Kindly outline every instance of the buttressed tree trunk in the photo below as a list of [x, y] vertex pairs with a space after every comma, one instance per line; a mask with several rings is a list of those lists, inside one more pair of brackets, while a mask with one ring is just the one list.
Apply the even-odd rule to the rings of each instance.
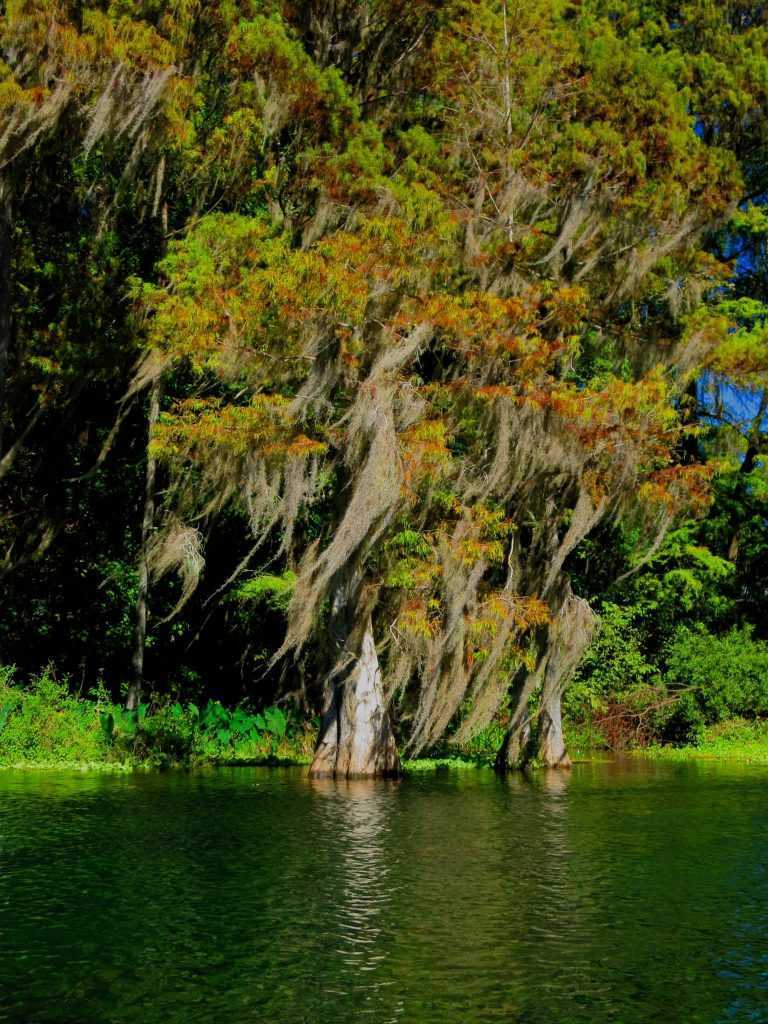
[[[144, 505], [138, 566], [138, 591], [136, 603], [133, 642], [132, 675], [126, 701], [127, 709], [132, 710], [137, 708], [140, 701], [144, 678], [144, 658], [146, 638], [149, 585], [149, 573], [148, 554], [155, 516], [156, 481], [157, 461], [148, 452], [146, 469]], [[161, 382], [159, 377], [153, 384], [150, 393], [148, 421], [148, 437], [151, 441], [152, 432], [159, 416], [161, 389]]]
[[384, 699], [381, 671], [375, 645], [370, 614], [366, 614], [363, 629], [347, 634], [347, 656], [349, 664], [332, 681], [310, 774], [314, 777], [392, 776], [399, 772], [399, 763], [395, 741]]
[[496, 768], [500, 771], [523, 767], [531, 758], [530, 754], [532, 743], [531, 716], [529, 710], [529, 699], [539, 686], [546, 666], [546, 657], [543, 657], [532, 673], [521, 668], [512, 688], [511, 704], [513, 711], [505, 737], [496, 759]]
[[546, 671], [540, 706], [538, 736], [538, 758], [545, 766], [553, 768], [571, 768], [571, 761], [567, 752], [563, 734], [561, 704], [565, 681], [556, 672]]
[[[534, 671], [525, 675], [522, 684], [514, 688], [512, 720], [496, 762], [497, 769], [504, 770], [522, 767], [535, 759], [552, 768], [571, 768], [571, 762], [567, 752], [563, 733], [561, 703], [565, 687], [580, 661], [593, 635], [597, 620], [586, 601], [572, 594], [567, 584], [561, 606], [548, 627], [541, 646], [541, 655]], [[529, 723], [528, 702], [536, 690], [540, 691], [535, 727], [528, 736]]]

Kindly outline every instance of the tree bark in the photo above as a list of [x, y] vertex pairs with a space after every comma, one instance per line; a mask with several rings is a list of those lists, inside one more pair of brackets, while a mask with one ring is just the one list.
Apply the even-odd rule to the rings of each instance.
[[597, 620], [588, 603], [573, 594], [568, 583], [564, 592], [562, 603], [548, 630], [548, 654], [539, 707], [539, 723], [537, 741], [537, 757], [545, 766], [553, 768], [571, 768], [571, 761], [566, 750], [562, 725], [561, 702], [564, 691], [573, 673], [578, 666], [593, 636]]
[[[688, 384], [681, 402], [680, 413], [682, 423], [689, 427], [695, 425], [699, 420], [700, 407], [699, 405], [698, 378], [694, 378]], [[698, 439], [694, 432], [688, 431], [683, 433], [680, 445], [680, 453], [681, 461], [686, 465], [698, 463], [701, 459], [701, 453]]]
[[380, 667], [374, 641], [371, 619], [367, 616], [359, 647], [348, 670], [338, 679], [333, 680], [310, 773], [311, 777], [336, 777], [393, 776], [399, 773], [399, 763], [394, 736], [384, 700]]
[[504, 740], [496, 758], [495, 765], [496, 770], [502, 773], [524, 768], [529, 761], [528, 752], [531, 741], [531, 730], [529, 721], [519, 721], [513, 723], [507, 731]]
[[[759, 400], [757, 412], [753, 419], [748, 433], [746, 437], [747, 447], [744, 458], [739, 469], [739, 475], [743, 477], [752, 473], [755, 469], [764, 445], [763, 436], [764, 432], [763, 427], [765, 418], [768, 411], [768, 389], [764, 389]], [[728, 560], [733, 562], [737, 560], [739, 552], [741, 525], [738, 521], [733, 531], [727, 554]]]
[[[551, 768], [571, 768], [571, 762], [564, 742], [561, 708], [562, 695], [571, 676], [577, 667], [592, 637], [597, 621], [587, 602], [574, 596], [568, 582], [564, 588], [559, 609], [538, 639], [539, 660], [534, 671], [520, 676], [513, 687], [513, 717], [496, 761], [496, 769], [502, 771], [524, 767], [536, 760]], [[529, 726], [528, 700], [540, 688], [536, 726], [532, 731]]]
[[[516, 707], [496, 761], [497, 770], [504, 771], [524, 768], [537, 759], [548, 767], [571, 768], [571, 762], [567, 752], [563, 736], [561, 711], [562, 679], [549, 654], [545, 653], [534, 671], [525, 675], [523, 685], [517, 689]], [[542, 689], [536, 726], [532, 731], [528, 705], [529, 698], [541, 685]]]
[[6, 414], [7, 372], [12, 330], [12, 269], [13, 215], [10, 191], [7, 182], [0, 178], [0, 457], [3, 451], [3, 436]]
[[[144, 506], [138, 564], [138, 591], [135, 609], [135, 620], [133, 638], [132, 674], [125, 706], [130, 710], [136, 709], [140, 702], [144, 680], [144, 658], [146, 638], [149, 583], [148, 551], [154, 525], [157, 463], [155, 458], [151, 456], [148, 448], [145, 481]], [[151, 440], [152, 431], [159, 417], [161, 390], [161, 382], [159, 378], [151, 386], [148, 419], [148, 440]]]
[[541, 702], [539, 722], [538, 747], [538, 758], [546, 766], [550, 768], [571, 768], [572, 764], [565, 745], [562, 726], [561, 702], [562, 694], [560, 686], [556, 684], [548, 689], [546, 678]]
[[528, 703], [531, 696], [539, 686], [546, 664], [546, 657], [539, 662], [533, 673], [521, 668], [518, 678], [513, 686], [511, 703], [513, 708], [511, 720], [495, 762], [496, 770], [502, 772], [524, 768], [533, 757], [533, 741]]

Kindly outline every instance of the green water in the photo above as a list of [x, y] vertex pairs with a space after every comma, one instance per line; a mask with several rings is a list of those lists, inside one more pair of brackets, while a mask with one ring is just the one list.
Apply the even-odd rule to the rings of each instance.
[[418, 777], [399, 783], [310, 783], [299, 770], [242, 769], [126, 776], [64, 773], [0, 773], [0, 1021], [70, 1024], [191, 1024], [393, 1022], [559, 1024], [768, 1021], [768, 772], [632, 763], [578, 767], [570, 774], [540, 774], [530, 781], [475, 770]]

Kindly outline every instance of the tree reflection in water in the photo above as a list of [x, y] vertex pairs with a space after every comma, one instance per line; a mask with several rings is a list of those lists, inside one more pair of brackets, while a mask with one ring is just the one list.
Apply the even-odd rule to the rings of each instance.
[[334, 909], [328, 948], [329, 955], [338, 961], [337, 970], [331, 968], [326, 989], [330, 1000], [340, 997], [353, 998], [360, 1014], [370, 1015], [383, 1023], [398, 1020], [405, 1006], [385, 968], [395, 938], [392, 926], [395, 918], [392, 908], [398, 888], [391, 875], [396, 859], [387, 841], [391, 831], [391, 819], [400, 782], [393, 780], [310, 778], [308, 783], [313, 793], [326, 801], [319, 815], [328, 833], [333, 835], [337, 868], [327, 879], [327, 901]]

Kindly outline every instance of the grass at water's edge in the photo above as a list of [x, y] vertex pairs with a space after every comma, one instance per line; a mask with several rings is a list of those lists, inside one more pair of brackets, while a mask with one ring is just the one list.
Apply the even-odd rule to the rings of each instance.
[[[0, 771], [53, 771], [96, 772], [106, 774], [126, 774], [134, 772], [155, 772], [179, 768], [190, 770], [209, 768], [242, 767], [299, 767], [308, 769], [312, 759], [300, 756], [276, 758], [229, 758], [186, 761], [127, 760], [123, 761], [21, 760], [0, 760]], [[707, 761], [711, 762], [736, 763], [768, 766], [768, 741], [761, 746], [695, 747], [649, 747], [628, 752], [633, 758], [672, 763], [699, 762]], [[405, 760], [400, 763], [403, 775], [421, 775], [442, 771], [493, 770], [493, 761], [458, 757], [448, 757]], [[571, 758], [574, 765], [584, 764], [609, 763], [615, 759], [612, 754], [597, 750], [594, 755], [583, 755]], [[538, 766], [534, 764], [530, 767], [535, 771]]]
[[59, 771], [98, 772], [108, 774], [125, 774], [133, 772], [150, 772], [171, 769], [183, 769], [190, 770], [208, 768], [243, 767], [308, 767], [312, 759], [298, 752], [295, 756], [228, 756], [190, 759], [150, 758], [138, 758], [127, 755], [124, 759], [78, 760], [64, 758], [34, 759], [16, 759], [0, 758], [0, 770], [31, 771]]
[[[193, 760], [126, 759], [122, 760], [73, 760], [69, 759], [25, 760], [0, 759], [0, 770], [69, 771], [112, 773], [116, 774], [177, 768], [193, 769], [231, 767], [309, 767], [311, 757], [299, 752], [293, 755], [253, 757], [224, 756]], [[623, 756], [630, 756], [637, 759], [674, 763], [714, 761], [768, 766], [768, 735], [756, 740], [705, 741], [699, 746], [654, 746], [624, 752]], [[419, 775], [441, 771], [493, 770], [493, 758], [467, 757], [459, 756], [409, 759], [400, 762], [403, 775]], [[573, 765], [613, 762], [615, 755], [605, 750], [582, 751], [572, 753]]]
[[768, 721], [747, 721], [738, 719], [720, 723], [705, 730], [696, 745], [676, 746], [654, 746], [640, 750], [633, 751], [633, 755], [661, 761], [680, 762], [692, 760], [725, 760], [746, 763], [768, 765]]
[[493, 759], [489, 757], [455, 755], [457, 756], [446, 756], [406, 759], [401, 762], [401, 768], [404, 774], [412, 774], [443, 770], [461, 770], [493, 767]]
[[[657, 745], [623, 752], [623, 756], [629, 755], [633, 758], [673, 762], [713, 761], [734, 762], [768, 766], [768, 721], [753, 722], [742, 720], [731, 720], [705, 729], [697, 745], [671, 746]], [[492, 768], [495, 758], [478, 756], [467, 757], [459, 756], [427, 758], [404, 762], [402, 766], [405, 774], [443, 769]], [[616, 755], [603, 747], [589, 746], [581, 742], [569, 744], [569, 751], [573, 764], [602, 762], [614, 760]]]

